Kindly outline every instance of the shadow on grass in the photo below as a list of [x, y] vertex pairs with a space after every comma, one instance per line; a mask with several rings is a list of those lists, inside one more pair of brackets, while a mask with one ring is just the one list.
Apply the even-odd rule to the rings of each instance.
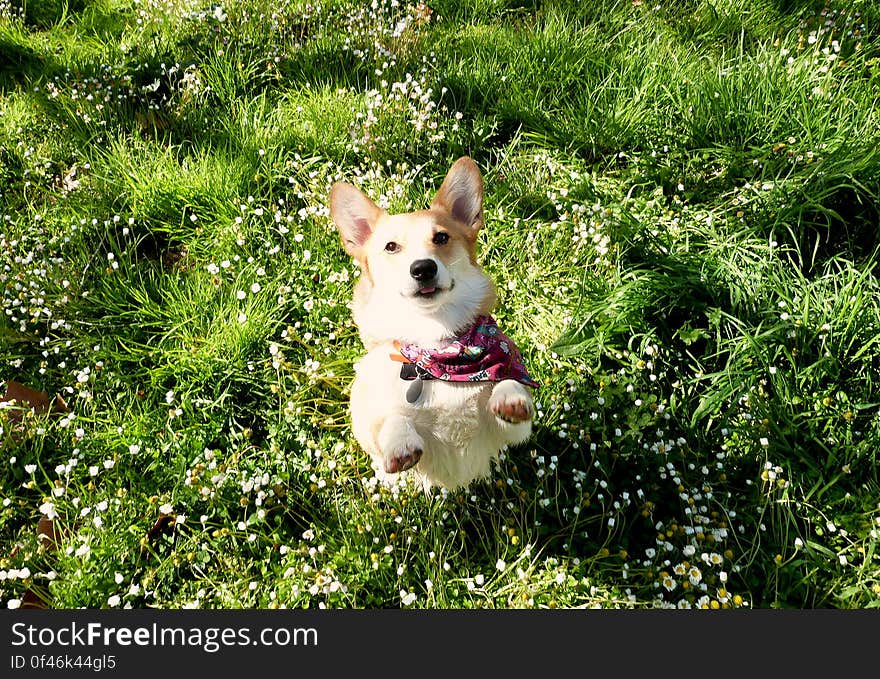
[[59, 64], [52, 59], [38, 53], [30, 46], [6, 37], [0, 37], [0, 90], [8, 91], [14, 89], [16, 85], [23, 85], [40, 80], [46, 73], [57, 73], [61, 71]]

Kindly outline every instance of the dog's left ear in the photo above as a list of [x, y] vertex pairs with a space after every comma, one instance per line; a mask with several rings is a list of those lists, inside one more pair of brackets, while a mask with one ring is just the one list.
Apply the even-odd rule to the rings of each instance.
[[329, 201], [330, 213], [339, 231], [346, 253], [359, 260], [362, 255], [362, 249], [383, 212], [376, 204], [357, 188], [350, 184], [338, 182], [331, 187]]
[[482, 227], [484, 222], [483, 211], [483, 182], [481, 174], [475, 162], [469, 157], [465, 156], [460, 158], [452, 165], [431, 205], [432, 208], [445, 210], [472, 230], [474, 234]]

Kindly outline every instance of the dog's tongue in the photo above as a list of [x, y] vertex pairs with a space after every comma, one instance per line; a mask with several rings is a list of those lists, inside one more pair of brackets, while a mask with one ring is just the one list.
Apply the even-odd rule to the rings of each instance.
[[425, 294], [425, 295], [434, 293], [436, 291], [436, 287], [430, 286], [431, 287], [426, 287], [422, 288], [419, 290], [420, 294]]

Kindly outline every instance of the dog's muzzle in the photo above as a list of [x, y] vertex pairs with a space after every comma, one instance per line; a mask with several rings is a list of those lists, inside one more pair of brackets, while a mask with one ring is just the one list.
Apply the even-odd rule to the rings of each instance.
[[410, 275], [415, 280], [418, 287], [415, 293], [415, 296], [422, 299], [432, 299], [441, 291], [437, 284], [438, 266], [436, 261], [432, 259], [426, 258], [413, 261], [410, 267]]

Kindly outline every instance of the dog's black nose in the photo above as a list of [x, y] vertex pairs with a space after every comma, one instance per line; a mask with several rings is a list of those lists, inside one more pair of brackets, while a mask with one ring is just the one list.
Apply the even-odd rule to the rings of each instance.
[[410, 267], [410, 273], [413, 278], [420, 282], [425, 282], [429, 281], [435, 277], [437, 273], [437, 263], [432, 259], [421, 259], [413, 261]]

